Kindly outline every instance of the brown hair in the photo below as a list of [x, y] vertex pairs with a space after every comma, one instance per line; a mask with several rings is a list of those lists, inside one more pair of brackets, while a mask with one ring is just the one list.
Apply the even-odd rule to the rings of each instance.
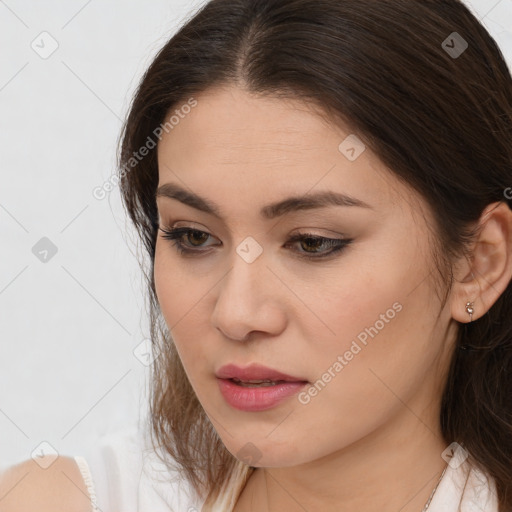
[[[471, 228], [487, 205], [496, 201], [512, 202], [504, 191], [512, 185], [512, 79], [503, 56], [494, 40], [464, 4], [457, 0], [213, 0], [206, 4], [166, 43], [147, 70], [137, 90], [119, 143], [120, 184], [124, 204], [149, 254], [150, 269], [144, 271], [149, 286], [151, 338], [162, 354], [154, 363], [151, 402], [151, 420], [155, 438], [176, 461], [197, 492], [215, 497], [238, 462], [225, 448], [192, 389], [160, 312], [152, 273], [158, 224], [155, 196], [158, 179], [156, 148], [151, 148], [143, 158], [134, 158], [138, 150], [155, 138], [170, 112], [199, 94], [217, 85], [237, 85], [257, 94], [296, 98], [311, 102], [352, 130], [398, 178], [411, 186], [429, 203], [436, 222], [436, 262], [447, 295], [453, 283], [452, 258], [465, 252], [473, 234]], [[488, 347], [492, 350], [454, 350], [439, 420], [446, 443], [457, 441], [467, 449], [473, 463], [495, 478], [501, 512], [512, 508], [512, 284], [482, 318], [459, 326], [457, 346]]]

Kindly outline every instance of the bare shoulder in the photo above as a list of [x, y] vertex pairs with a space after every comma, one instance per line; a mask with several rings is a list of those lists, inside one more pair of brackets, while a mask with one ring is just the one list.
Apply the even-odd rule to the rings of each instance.
[[30, 459], [8, 468], [0, 473], [0, 511], [5, 512], [24, 512], [28, 511], [49, 512], [90, 512], [91, 504], [87, 489], [77, 464], [72, 457], [60, 456], [44, 470], [45, 462], [51, 463], [51, 459], [42, 458], [38, 463]]

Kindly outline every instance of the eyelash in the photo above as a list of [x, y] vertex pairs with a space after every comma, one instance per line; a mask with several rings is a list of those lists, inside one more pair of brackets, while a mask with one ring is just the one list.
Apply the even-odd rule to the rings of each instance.
[[[326, 258], [342, 251], [354, 241], [351, 239], [332, 239], [308, 233], [299, 233], [288, 240], [287, 245], [295, 242], [312, 239], [316, 241], [327, 242], [333, 247], [329, 252], [323, 253], [319, 256], [311, 256], [306, 253], [299, 253], [299, 257], [310, 260], [318, 260]], [[195, 256], [202, 252], [206, 252], [205, 250], [197, 249], [191, 249], [185, 246], [180, 240], [184, 236], [193, 232], [211, 236], [210, 234], [200, 230], [185, 227], [171, 229], [159, 228], [164, 234], [161, 236], [165, 239], [170, 240], [175, 248], [180, 254], [188, 256]]]

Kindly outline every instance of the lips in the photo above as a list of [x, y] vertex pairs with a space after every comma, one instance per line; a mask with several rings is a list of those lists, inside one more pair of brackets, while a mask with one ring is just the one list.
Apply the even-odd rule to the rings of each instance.
[[253, 364], [243, 368], [230, 363], [220, 368], [216, 374], [219, 389], [227, 404], [236, 409], [247, 412], [258, 412], [267, 410], [278, 406], [286, 400], [296, 394], [308, 384], [307, 380], [301, 377], [292, 376], [264, 366]]
[[244, 368], [231, 364], [220, 367], [216, 375], [219, 379], [230, 379], [240, 383], [254, 384], [266, 382], [274, 383], [283, 382], [308, 382], [307, 379], [300, 377], [292, 376], [264, 366], [256, 364], [252, 364]]

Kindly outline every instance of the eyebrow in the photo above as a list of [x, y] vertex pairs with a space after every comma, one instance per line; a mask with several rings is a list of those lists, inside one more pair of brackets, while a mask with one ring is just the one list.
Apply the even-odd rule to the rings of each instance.
[[[325, 191], [299, 196], [293, 196], [277, 202], [264, 206], [260, 211], [260, 216], [269, 220], [279, 217], [292, 212], [332, 206], [352, 206], [373, 209], [370, 205], [359, 199], [340, 193], [335, 193], [331, 191]], [[216, 217], [222, 220], [222, 213], [220, 208], [214, 203], [209, 200], [183, 188], [176, 184], [170, 183], [166, 183], [157, 188], [156, 197], [164, 197], [177, 200], [186, 205]]]

